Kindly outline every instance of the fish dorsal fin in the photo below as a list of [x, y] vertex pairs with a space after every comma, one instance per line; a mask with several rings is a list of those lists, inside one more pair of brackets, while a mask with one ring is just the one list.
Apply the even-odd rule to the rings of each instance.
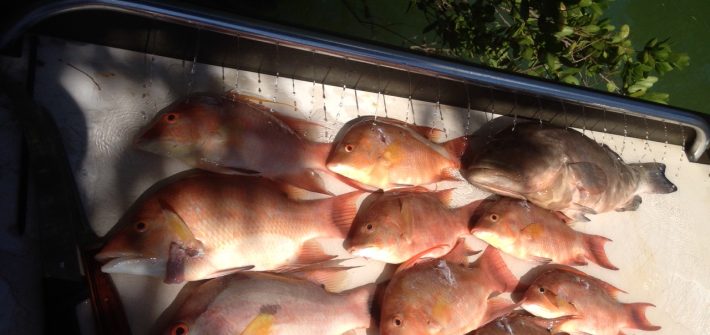
[[591, 276], [580, 270], [573, 268], [569, 266], [561, 265], [550, 265], [550, 270], [545, 271], [545, 273], [556, 270], [568, 272], [586, 279], [589, 280], [601, 288], [611, 296], [616, 298], [619, 293], [628, 293], [600, 279]]
[[396, 274], [412, 267], [417, 264], [426, 260], [431, 259], [428, 255], [437, 254], [441, 254], [442, 250], [446, 250], [450, 248], [450, 245], [446, 244], [442, 244], [430, 248], [418, 253], [405, 262], [399, 265], [399, 267], [395, 270], [394, 274]]
[[403, 123], [405, 127], [410, 128], [422, 136], [434, 142], [439, 142], [443, 141], [446, 137], [446, 132], [440, 129], [436, 128], [418, 125], [409, 124], [407, 123]]
[[270, 313], [268, 311], [260, 312], [245, 328], [239, 335], [271, 335], [271, 329], [275, 321], [275, 313]]
[[273, 115], [284, 123], [300, 136], [311, 141], [318, 142], [322, 142], [327, 138], [326, 133], [331, 134], [335, 132], [334, 130], [329, 127], [310, 121], [287, 115], [277, 112], [273, 113]]
[[457, 138], [456, 138], [443, 143], [442, 145], [444, 149], [448, 152], [452, 159], [455, 159], [457, 163], [466, 150], [468, 146], [468, 136], [462, 136]]

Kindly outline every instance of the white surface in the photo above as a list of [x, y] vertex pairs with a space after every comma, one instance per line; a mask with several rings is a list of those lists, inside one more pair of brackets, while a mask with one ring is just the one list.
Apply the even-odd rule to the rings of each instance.
[[[37, 68], [37, 95], [40, 103], [50, 108], [60, 125], [92, 227], [100, 234], [107, 232], [136, 197], [155, 181], [186, 168], [179, 163], [130, 148], [130, 142], [136, 133], [160, 108], [189, 91], [217, 91], [236, 87], [237, 70], [197, 64], [191, 76], [192, 63], [115, 49], [41, 38], [38, 56], [45, 65]], [[661, 325], [663, 334], [710, 334], [710, 263], [706, 254], [710, 225], [706, 222], [710, 212], [710, 166], [688, 163], [679, 147], [610, 135], [595, 133], [594, 138], [611, 146], [628, 162], [657, 161], [668, 164], [667, 176], [680, 188], [678, 192], [668, 195], [645, 195], [640, 209], [636, 212], [608, 213], [591, 217], [592, 222], [575, 225], [578, 230], [602, 235], [615, 240], [606, 247], [610, 260], [622, 270], [614, 272], [592, 265], [581, 269], [629, 292], [619, 298], [625, 302], [651, 302], [658, 306], [646, 312], [652, 323]], [[239, 71], [238, 89], [283, 102], [273, 108], [289, 112], [302, 113], [303, 117], [329, 124], [334, 131], [327, 136], [334, 137], [339, 125], [358, 115], [380, 115], [412, 121], [412, 112], [408, 100], [364, 92], [357, 92], [357, 101], [353, 90], [279, 78], [277, 88], [275, 77]], [[145, 334], [154, 320], [179, 290], [179, 285], [166, 285], [155, 279], [126, 275], [113, 275], [122, 297], [134, 334]], [[472, 112], [470, 121], [465, 110], [441, 105], [442, 120], [435, 104], [414, 101], [413, 108], [417, 123], [446, 128], [450, 139], [474, 131], [487, 119], [482, 112]], [[382, 264], [370, 262], [367, 267], [352, 270], [350, 285], [355, 286], [374, 280], [382, 269]], [[457, 183], [456, 204], [462, 204], [486, 195], [466, 183]], [[534, 265], [505, 256], [506, 261], [518, 276]], [[345, 252], [332, 240], [327, 247]], [[628, 331], [640, 335], [643, 331]]]

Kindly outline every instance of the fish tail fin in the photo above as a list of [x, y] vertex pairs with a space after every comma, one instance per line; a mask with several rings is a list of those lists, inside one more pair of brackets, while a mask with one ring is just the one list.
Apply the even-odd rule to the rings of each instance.
[[339, 233], [333, 237], [346, 238], [357, 212], [357, 200], [365, 192], [359, 191], [351, 192], [328, 199], [332, 202], [331, 215], [332, 223]]
[[662, 163], [639, 163], [637, 164], [629, 164], [639, 173], [640, 179], [639, 191], [647, 193], [653, 193], [662, 194], [675, 192], [678, 188], [670, 181], [669, 181], [665, 175], [666, 166]]
[[455, 158], [458, 160], [463, 154], [468, 146], [468, 136], [463, 136], [447, 141], [442, 144], [445, 150]]
[[489, 245], [473, 266], [481, 267], [480, 268], [490, 275], [494, 290], [498, 292], [512, 292], [518, 284], [518, 280], [511, 271], [510, 271], [505, 262], [502, 258], [498, 250], [490, 246]]
[[595, 235], [584, 234], [585, 249], [587, 253], [586, 258], [603, 267], [608, 269], [615, 270], [619, 269], [611, 263], [607, 256], [604, 248], [606, 243], [612, 241], [609, 239], [601, 236]]
[[646, 317], [645, 312], [646, 308], [651, 307], [655, 307], [655, 305], [648, 303], [632, 303], [630, 304], [625, 304], [624, 306], [626, 310], [628, 318], [628, 322], [627, 326], [630, 328], [649, 331], [653, 331], [661, 329], [662, 327], [651, 324], [649, 320]]
[[359, 325], [363, 328], [369, 328], [372, 322], [371, 311], [378, 286], [374, 282], [366, 285], [341, 292], [347, 296], [350, 303], [351, 309], [357, 316]]

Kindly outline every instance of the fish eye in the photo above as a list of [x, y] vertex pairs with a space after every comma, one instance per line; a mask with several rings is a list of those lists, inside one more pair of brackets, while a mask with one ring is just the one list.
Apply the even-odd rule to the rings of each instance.
[[145, 231], [147, 227], [146, 223], [140, 221], [136, 223], [134, 227], [137, 232], [143, 232]]
[[189, 328], [185, 323], [181, 322], [180, 322], [173, 326], [173, 327], [171, 331], [171, 335], [187, 335], [189, 330]]
[[489, 217], [491, 221], [496, 222], [499, 220], [499, 216], [496, 214], [491, 214]]
[[368, 224], [367, 223], [366, 228], [368, 231], [372, 231], [373, 230], [373, 226], [372, 224]]
[[352, 152], [354, 148], [355, 147], [351, 144], [346, 144], [344, 148], [346, 152]]
[[169, 123], [174, 123], [177, 119], [178, 118], [177, 114], [173, 113], [168, 113], [163, 116], [164, 120]]
[[539, 291], [540, 293], [544, 293], [545, 291], [546, 290], [542, 287], [539, 287]]
[[394, 326], [398, 327], [402, 327], [403, 323], [403, 322], [400, 317], [395, 317], [394, 316], [393, 321]]

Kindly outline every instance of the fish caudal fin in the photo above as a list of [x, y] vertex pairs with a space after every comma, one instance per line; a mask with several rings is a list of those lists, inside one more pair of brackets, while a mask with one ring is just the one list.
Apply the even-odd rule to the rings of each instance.
[[468, 146], [468, 136], [462, 136], [443, 143], [442, 145], [447, 152], [454, 158], [459, 159], [463, 154]]
[[660, 329], [662, 327], [651, 324], [649, 320], [646, 317], [645, 312], [646, 308], [651, 307], [655, 307], [655, 305], [648, 303], [633, 303], [629, 304], [625, 304], [624, 306], [626, 310], [628, 318], [627, 327], [642, 330], [651, 331], [655, 331]]
[[482, 320], [481, 325], [485, 324], [493, 320], [503, 316], [507, 315], [517, 308], [518, 308], [520, 304], [516, 304], [509, 300], [497, 297], [492, 298], [488, 299], [485, 314]]
[[372, 321], [371, 310], [378, 284], [372, 283], [342, 292], [342, 294], [346, 295], [350, 304], [351, 311], [355, 312], [359, 324], [361, 328], [370, 328]]
[[489, 246], [474, 264], [474, 266], [478, 267], [490, 275], [492, 288], [497, 292], [511, 292], [518, 284], [518, 280], [509, 269], [497, 249]]
[[635, 169], [639, 173], [640, 179], [639, 192], [662, 194], [675, 192], [677, 188], [673, 183], [669, 181], [665, 175], [665, 171], [666, 167], [665, 164], [659, 163], [641, 163], [637, 164], [630, 164], [629, 166]]
[[586, 258], [599, 265], [605, 268], [613, 270], [618, 270], [618, 268], [611, 263], [606, 254], [604, 246], [607, 242], [611, 242], [611, 240], [607, 238], [601, 236], [584, 234], [583, 237], [584, 237], [585, 249], [587, 253]]
[[347, 236], [357, 211], [357, 199], [364, 193], [361, 191], [355, 191], [353, 192], [344, 194], [328, 199], [332, 202], [331, 213], [332, 223], [337, 229], [339, 233], [336, 237], [345, 239]]

